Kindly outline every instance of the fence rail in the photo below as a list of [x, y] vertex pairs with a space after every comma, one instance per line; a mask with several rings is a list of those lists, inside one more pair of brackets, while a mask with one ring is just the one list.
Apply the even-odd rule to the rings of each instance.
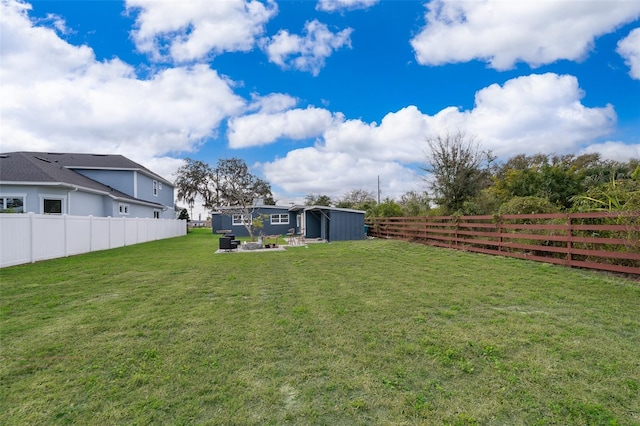
[[140, 218], [114, 218], [110, 217], [41, 215], [29, 213], [27, 214], [0, 214], [0, 268], [43, 260], [126, 246], [156, 240], [186, 235], [186, 225], [184, 220], [175, 220]]
[[520, 258], [569, 266], [640, 275], [640, 212], [617, 213], [598, 212], [594, 213], [484, 216], [391, 217], [368, 218], [369, 234], [374, 237], [398, 239], [454, 249]]

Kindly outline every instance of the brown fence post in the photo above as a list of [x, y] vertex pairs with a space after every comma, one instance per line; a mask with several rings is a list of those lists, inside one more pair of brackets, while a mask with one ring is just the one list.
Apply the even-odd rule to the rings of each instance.
[[458, 238], [459, 222], [459, 218], [456, 217], [455, 220], [455, 228], [454, 235], [455, 241], [454, 239], [455, 247], [458, 247]]
[[[502, 234], [502, 218], [498, 215], [496, 222], [498, 234], [498, 252], [501, 252], [502, 250], [503, 239]], [[495, 220], [495, 215], [494, 218]]]
[[566, 258], [567, 266], [571, 266], [572, 262], [572, 238], [573, 234], [572, 229], [572, 218], [570, 214], [568, 214], [567, 217], [567, 256]]

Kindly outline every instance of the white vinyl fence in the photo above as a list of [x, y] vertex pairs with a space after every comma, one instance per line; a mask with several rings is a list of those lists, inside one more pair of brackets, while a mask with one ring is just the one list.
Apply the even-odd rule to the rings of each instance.
[[57, 215], [43, 215], [28, 213], [26, 214], [0, 214], [0, 268], [21, 264], [126, 246], [156, 240], [186, 235], [186, 222], [182, 220], [174, 220], [143, 218], [123, 218]]

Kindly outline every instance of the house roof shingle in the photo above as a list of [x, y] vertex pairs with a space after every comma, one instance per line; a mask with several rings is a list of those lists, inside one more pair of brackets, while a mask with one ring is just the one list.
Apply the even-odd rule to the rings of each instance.
[[114, 197], [134, 201], [142, 201], [135, 198], [74, 171], [73, 168], [89, 168], [141, 170], [155, 177], [159, 176], [140, 165], [120, 155], [64, 154], [32, 152], [12, 152], [0, 154], [0, 182], [13, 183], [66, 184], [106, 193]]
[[135, 170], [139, 171], [165, 183], [174, 185], [169, 181], [143, 166], [121, 155], [115, 154], [94, 154], [72, 153], [56, 153], [34, 152], [14, 152], [0, 154], [2, 157], [12, 157], [18, 155], [31, 160], [37, 159], [43, 162], [50, 162], [69, 169], [104, 169], [127, 170]]

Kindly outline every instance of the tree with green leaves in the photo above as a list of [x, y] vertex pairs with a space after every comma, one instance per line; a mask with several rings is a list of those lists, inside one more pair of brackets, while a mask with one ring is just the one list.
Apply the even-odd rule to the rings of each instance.
[[341, 199], [336, 203], [336, 207], [342, 208], [346, 208], [363, 210], [367, 210], [375, 206], [376, 202], [374, 197], [372, 193], [363, 189], [353, 189], [345, 194], [342, 199]]
[[266, 200], [275, 203], [272, 196], [270, 184], [249, 172], [248, 166], [243, 160], [236, 158], [219, 160], [214, 171], [216, 178], [217, 189], [219, 194], [219, 206], [224, 208], [220, 210], [227, 216], [241, 215], [243, 224], [247, 230], [252, 240], [254, 239], [254, 213], [259, 204], [260, 199], [264, 205]]
[[332, 198], [326, 195], [307, 194], [305, 197], [305, 206], [331, 206], [333, 203]]
[[220, 208], [223, 213], [231, 216], [237, 214], [242, 215], [244, 225], [253, 240], [253, 213], [257, 205], [257, 200], [262, 200], [262, 204], [275, 205], [270, 184], [251, 173], [244, 160], [238, 158], [220, 159], [214, 169], [204, 162], [187, 158], [184, 165], [178, 169], [175, 183], [178, 190], [178, 200], [182, 200], [192, 206], [198, 196], [202, 197], [205, 207], [211, 209]]
[[490, 151], [482, 151], [474, 137], [468, 137], [462, 130], [457, 132], [434, 136], [427, 139], [429, 149], [426, 153], [426, 166], [422, 169], [429, 174], [430, 186], [435, 196], [434, 200], [446, 214], [456, 213], [462, 209], [464, 202], [480, 193], [482, 189], [490, 185], [490, 169], [495, 158]]
[[178, 218], [180, 220], [185, 220], [189, 221], [190, 220], [188, 212], [186, 208], [182, 208], [184, 209], [181, 209]]
[[371, 215], [377, 217], [396, 217], [403, 216], [403, 210], [401, 206], [394, 200], [390, 198], [385, 198], [382, 202], [374, 207], [371, 212]]
[[217, 191], [215, 178], [212, 168], [206, 163], [202, 161], [185, 158], [182, 166], [177, 170], [175, 184], [177, 191], [177, 197], [179, 201], [184, 201], [192, 208], [198, 195], [203, 198], [205, 208], [211, 208], [216, 204], [217, 196]]
[[426, 191], [421, 192], [417, 191], [409, 191], [401, 195], [399, 203], [405, 216], [416, 216], [427, 215], [427, 214], [431, 208], [430, 203], [430, 199]]

